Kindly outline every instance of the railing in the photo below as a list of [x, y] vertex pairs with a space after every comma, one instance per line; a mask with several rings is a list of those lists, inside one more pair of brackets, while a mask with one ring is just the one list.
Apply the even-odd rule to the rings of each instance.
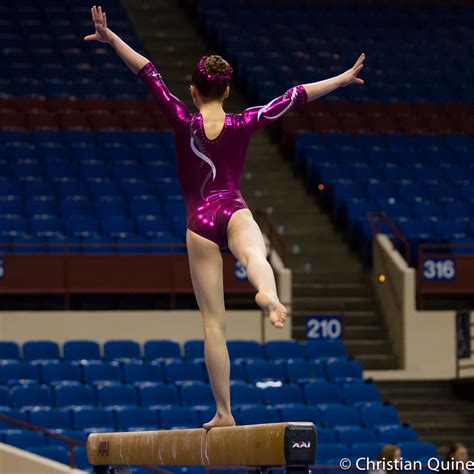
[[264, 233], [268, 236], [270, 243], [270, 247], [275, 250], [280, 257], [286, 267], [287, 261], [286, 242], [284, 238], [278, 232], [275, 226], [267, 212], [261, 209], [257, 209], [254, 214], [256, 216], [256, 220]]

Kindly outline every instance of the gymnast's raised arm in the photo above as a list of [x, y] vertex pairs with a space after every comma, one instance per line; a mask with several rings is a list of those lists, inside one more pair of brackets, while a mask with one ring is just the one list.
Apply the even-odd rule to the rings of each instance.
[[166, 116], [173, 127], [183, 123], [191, 114], [185, 105], [178, 98], [171, 94], [167, 87], [164, 83], [161, 76], [151, 61], [138, 53], [108, 28], [106, 13], [102, 11], [101, 7], [93, 6], [91, 10], [94, 24], [96, 30], [94, 34], [84, 37], [85, 41], [97, 40], [97, 41], [110, 44], [133, 73], [143, 81], [145, 85], [159, 105], [161, 110]]
[[359, 73], [362, 69], [365, 58], [365, 54], [363, 52], [354, 65], [342, 74], [321, 81], [295, 86], [289, 89], [281, 96], [274, 99], [266, 105], [262, 106], [251, 107], [245, 110], [240, 114], [245, 128], [249, 133], [253, 133], [265, 125], [274, 121], [295, 106], [303, 104], [312, 101], [330, 93], [339, 88], [353, 83], [358, 84], [364, 84], [363, 80], [357, 77]]

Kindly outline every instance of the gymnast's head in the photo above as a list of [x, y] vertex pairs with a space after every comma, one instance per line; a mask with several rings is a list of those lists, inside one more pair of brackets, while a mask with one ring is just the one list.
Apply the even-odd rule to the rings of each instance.
[[190, 88], [191, 95], [196, 106], [198, 109], [203, 103], [216, 102], [221, 102], [229, 96], [230, 89], [229, 85], [233, 70], [228, 62], [218, 55], [212, 55], [208, 56], [203, 56], [193, 70]]

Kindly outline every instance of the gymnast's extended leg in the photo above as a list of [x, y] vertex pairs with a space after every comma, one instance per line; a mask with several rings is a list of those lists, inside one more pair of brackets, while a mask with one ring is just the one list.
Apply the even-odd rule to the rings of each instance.
[[207, 429], [218, 426], [231, 426], [236, 424], [231, 412], [229, 380], [230, 376], [230, 364], [225, 337], [225, 328], [226, 324], [223, 279], [223, 267], [221, 251], [216, 243], [199, 235], [188, 229], [186, 239], [191, 276], [196, 299], [202, 316], [205, 346], [205, 359], [210, 381], [216, 404], [216, 416], [209, 422], [202, 426]]
[[278, 328], [282, 328], [287, 317], [287, 310], [278, 298], [275, 279], [273, 271], [267, 259], [267, 252], [261, 231], [250, 210], [246, 208], [237, 210], [233, 213], [229, 221], [227, 229], [228, 241], [228, 247], [245, 269], [250, 283], [254, 286], [257, 291], [255, 298], [256, 302], [263, 310], [269, 314], [270, 321]]

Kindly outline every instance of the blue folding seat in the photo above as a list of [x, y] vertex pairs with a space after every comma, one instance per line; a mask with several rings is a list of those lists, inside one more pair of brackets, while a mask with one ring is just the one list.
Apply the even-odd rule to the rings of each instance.
[[419, 168], [415, 168], [415, 172], [417, 179], [420, 183], [427, 184], [441, 184], [445, 182], [445, 176], [444, 172], [441, 168], [437, 167], [425, 167]]
[[107, 178], [98, 178], [93, 180], [89, 180], [89, 184], [88, 182], [90, 192], [94, 198], [99, 199], [105, 196], [114, 196], [121, 197], [122, 193], [120, 187], [118, 183], [109, 181]]
[[237, 364], [233, 362], [231, 362], [230, 367], [230, 380], [233, 381], [246, 381], [246, 375], [244, 367], [240, 364]]
[[179, 359], [181, 356], [181, 351], [180, 346], [178, 342], [174, 340], [149, 340], [144, 343], [144, 352], [146, 360], [165, 359], [170, 358]]
[[61, 222], [56, 216], [47, 214], [41, 215], [36, 215], [31, 218], [31, 231], [33, 235], [38, 236], [47, 236], [55, 234], [61, 234], [63, 231], [63, 227]]
[[417, 180], [415, 170], [414, 168], [398, 167], [386, 167], [383, 171], [385, 179], [389, 182], [393, 184], [409, 184], [414, 182]]
[[[0, 414], [7, 416], [14, 419], [27, 422], [28, 421], [27, 416], [27, 412], [21, 409], [13, 409], [9, 407], [3, 406], [0, 405]], [[0, 439], [3, 439], [4, 435], [17, 429], [18, 429], [18, 425], [15, 425], [4, 420], [0, 419]]]
[[121, 191], [129, 200], [135, 196], [147, 194], [145, 195], [149, 195], [156, 194], [156, 186], [152, 183], [141, 179], [133, 178], [128, 179], [124, 178], [119, 183]]
[[303, 383], [312, 382], [318, 379], [326, 379], [326, 373], [323, 364], [318, 360], [289, 360], [286, 364], [286, 374], [290, 383]]
[[256, 341], [248, 340], [229, 340], [227, 344], [229, 355], [231, 360], [242, 359], [264, 359], [264, 354], [262, 345]]
[[79, 162], [79, 172], [82, 179], [87, 180], [94, 178], [102, 178], [109, 177], [110, 173], [109, 168], [103, 160], [90, 159], [88, 160], [84, 160]]
[[75, 237], [84, 237], [95, 234], [99, 234], [99, 223], [95, 218], [87, 216], [81, 215], [74, 215], [66, 218], [65, 224], [66, 232], [71, 235]]
[[81, 371], [80, 366], [74, 364], [70, 362], [60, 362], [52, 361], [52, 363], [42, 363], [42, 379], [43, 383], [51, 385], [59, 382], [68, 381], [74, 381], [81, 382]]
[[149, 178], [153, 180], [157, 180], [165, 178], [177, 178], [177, 172], [176, 167], [166, 162], [162, 161], [151, 161], [147, 163], [146, 170], [146, 174]]
[[102, 221], [102, 227], [104, 235], [114, 237], [116, 237], [122, 234], [134, 234], [135, 230], [134, 224], [132, 220], [126, 217], [120, 216], [114, 216], [110, 217], [104, 217]]
[[304, 349], [300, 342], [295, 340], [290, 341], [284, 340], [274, 340], [266, 343], [264, 349], [266, 358], [273, 360], [282, 359], [304, 359]]
[[128, 213], [128, 207], [122, 197], [115, 195], [102, 195], [104, 196], [99, 196], [95, 206], [96, 213], [98, 217], [102, 218], [109, 216], [126, 216]]
[[400, 419], [397, 411], [391, 404], [383, 404], [385, 405], [368, 403], [369, 404], [363, 405], [358, 407], [362, 423], [369, 428], [374, 428], [383, 425], [400, 425]]
[[182, 385], [180, 389], [180, 395], [181, 401], [183, 406], [210, 406], [215, 404], [213, 394], [210, 385], [198, 382], [190, 382]]
[[55, 386], [55, 398], [57, 407], [86, 406], [96, 406], [96, 401], [93, 387], [90, 385], [81, 385], [73, 383], [63, 383]]
[[359, 426], [336, 426], [335, 429], [338, 439], [338, 441], [348, 446], [351, 446], [357, 443], [368, 443], [377, 442], [377, 438], [373, 430], [367, 428], [363, 428]]
[[380, 391], [374, 383], [368, 382], [363, 384], [355, 383], [347, 383], [343, 384], [342, 389], [342, 397], [345, 402], [351, 404], [355, 404], [369, 402], [381, 402], [382, 400]]
[[147, 382], [138, 385], [138, 392], [140, 403], [141, 405], [151, 407], [158, 407], [175, 405], [179, 405], [179, 400], [177, 387], [175, 385], [160, 383]]
[[437, 235], [439, 240], [443, 240], [448, 239], [453, 237], [457, 239], [461, 239], [465, 238], [469, 236], [469, 224], [465, 222], [455, 222], [448, 220], [439, 220], [433, 223], [433, 227], [434, 231]]
[[[317, 424], [315, 423], [316, 426], [318, 443], [324, 444], [331, 443], [337, 443], [337, 440], [335, 430], [332, 428], [325, 427], [321, 427], [319, 418], [317, 418]], [[317, 409], [313, 407], [309, 407], [316, 411], [316, 417], [320, 416], [319, 415]]]
[[99, 346], [98, 342], [91, 340], [66, 340], [63, 345], [64, 359], [67, 360], [101, 360], [100, 346]]
[[139, 343], [135, 341], [131, 340], [109, 340], [104, 343], [104, 356], [105, 360], [113, 361], [114, 360], [121, 361], [125, 360], [134, 359], [141, 360], [141, 352]]
[[28, 224], [26, 220], [18, 215], [4, 215], [0, 217], [0, 234], [6, 234], [15, 235], [19, 233], [24, 233], [28, 232]]
[[273, 408], [261, 407], [242, 407], [241, 411], [236, 414], [238, 424], [245, 425], [263, 424], [270, 423], [275, 423], [280, 422], [280, 417], [277, 409]]
[[32, 453], [58, 462], [64, 464], [69, 464], [69, 456], [68, 449], [62, 446], [42, 446], [38, 447], [34, 447], [27, 449]]
[[52, 359], [59, 360], [60, 356], [59, 349], [59, 343], [52, 341], [41, 341], [26, 341], [23, 345], [23, 358], [26, 360], [48, 360]]
[[329, 459], [339, 459], [346, 458], [350, 455], [350, 451], [344, 444], [340, 443], [327, 443], [318, 445], [316, 457], [316, 464], [326, 464]]
[[159, 423], [156, 411], [145, 407], [124, 407], [116, 410], [117, 422], [117, 428], [122, 431], [138, 431], [155, 430], [159, 429]]
[[204, 359], [204, 340], [189, 340], [184, 343], [184, 354], [185, 358], [190, 359]]
[[253, 385], [240, 381], [232, 381], [230, 385], [230, 391], [232, 404], [233, 406], [254, 405], [263, 405], [262, 390], [258, 388]]
[[89, 236], [81, 238], [82, 242], [82, 249], [83, 253], [88, 254], [109, 254], [117, 252], [117, 248], [115, 244], [114, 239], [108, 236], [104, 237], [96, 235], [89, 235]]
[[474, 213], [474, 206], [460, 202], [455, 203], [446, 205], [444, 210], [445, 214], [450, 221], [455, 222], [470, 222]]
[[164, 207], [164, 214], [170, 216], [185, 216], [186, 214], [186, 209], [185, 205], [184, 200], [169, 200], [165, 202]]
[[335, 357], [342, 358], [347, 356], [346, 348], [343, 342], [338, 340], [319, 340], [315, 341], [309, 340], [306, 345], [306, 357], [313, 359], [325, 359]]
[[52, 392], [50, 387], [46, 386], [32, 385], [34, 386], [16, 386], [11, 389], [11, 397], [12, 407], [19, 408], [33, 406], [52, 406], [53, 400]]
[[144, 362], [130, 362], [123, 365], [124, 382], [130, 384], [135, 384], [146, 382], [164, 382], [164, 372], [163, 368], [160, 364]]
[[247, 380], [251, 383], [256, 383], [260, 381], [266, 381], [271, 380], [278, 381], [282, 381], [282, 382], [286, 380], [286, 375], [285, 370], [283, 365], [270, 361], [256, 359], [248, 362], [245, 368], [247, 375]]
[[72, 429], [72, 420], [69, 412], [66, 410], [58, 408], [44, 407], [33, 409], [30, 414], [30, 420], [31, 424], [39, 426], [46, 429]]
[[5, 196], [0, 196], [0, 215], [10, 214], [14, 214], [21, 215], [23, 210], [23, 206], [22, 201], [19, 196], [11, 195], [7, 195]]
[[375, 431], [380, 442], [391, 444], [397, 444], [401, 442], [412, 441], [418, 441], [418, 435], [415, 429], [409, 426], [405, 425], [383, 425], [376, 428]]
[[22, 449], [24, 449], [46, 445], [46, 439], [43, 433], [32, 431], [21, 430], [21, 432], [8, 434], [5, 437], [5, 443], [16, 447]]
[[191, 361], [167, 361], [164, 366], [165, 377], [168, 383], [180, 383], [188, 381], [205, 381], [205, 373], [201, 363], [195, 363]]
[[288, 406], [300, 404], [304, 404], [303, 395], [300, 386], [293, 384], [286, 384], [279, 387], [267, 387], [262, 389], [264, 402], [269, 405]]
[[134, 178], [132, 179], [145, 179], [145, 171], [143, 167], [136, 162], [131, 160], [127, 160], [123, 161], [114, 163], [113, 168], [113, 175], [117, 180]]
[[336, 403], [327, 403], [329, 404], [317, 405], [320, 412], [320, 418], [324, 424], [331, 427], [344, 426], [360, 426], [360, 420], [356, 409], [352, 407]]
[[114, 363], [102, 362], [89, 361], [83, 365], [83, 375], [84, 383], [95, 385], [106, 382], [122, 382], [122, 373], [119, 365]]
[[138, 229], [141, 235], [147, 237], [153, 237], [158, 235], [163, 232], [169, 232], [172, 230], [171, 225], [168, 219], [162, 217], [158, 217], [153, 215], [141, 215], [136, 218], [137, 224]]
[[10, 406], [11, 402], [9, 388], [5, 386], [0, 386], [0, 406]]
[[58, 209], [57, 204], [57, 200], [55, 196], [51, 195], [32, 195], [25, 203], [25, 207], [26, 213], [31, 216], [36, 215], [47, 214], [52, 215], [57, 214]]
[[141, 195], [143, 196], [135, 196], [130, 204], [130, 208], [133, 215], [137, 217], [140, 216], [154, 216], [158, 218], [162, 215], [162, 206], [160, 200], [159, 202], [156, 196]]
[[89, 463], [87, 454], [87, 450], [86, 446], [76, 446], [73, 448], [74, 452], [74, 458], [76, 465], [77, 469], [81, 470], [85, 470], [87, 472], [91, 471], [93, 466]]
[[162, 428], [167, 429], [178, 428], [196, 428], [200, 427], [200, 423], [198, 413], [197, 411], [190, 407], [171, 407], [167, 408], [163, 408], [159, 414]]
[[363, 375], [363, 368], [361, 364], [357, 361], [352, 359], [336, 358], [330, 358], [326, 360], [326, 371], [329, 379], [335, 381], [339, 379], [347, 378], [362, 379]]
[[76, 430], [80, 430], [91, 433], [94, 432], [106, 432], [115, 430], [115, 426], [114, 415], [112, 411], [101, 408], [93, 407], [77, 407], [72, 411], [73, 425]]
[[84, 195], [68, 195], [70, 196], [65, 196], [61, 202], [60, 206], [62, 214], [66, 217], [73, 216], [94, 216], [94, 207], [88, 196]]
[[[316, 425], [320, 423], [320, 419], [318, 411], [315, 407], [300, 405], [299, 406], [289, 407], [284, 407], [280, 408], [280, 417], [283, 422], [311, 422]], [[318, 442], [322, 442], [319, 438], [320, 433], [318, 428]]]
[[0, 365], [0, 383], [11, 385], [20, 380], [24, 381], [29, 380], [39, 382], [40, 378], [40, 366], [24, 362], [11, 362], [4, 364]]
[[96, 389], [98, 405], [103, 407], [114, 406], [136, 406], [138, 403], [137, 392], [135, 386], [116, 383], [108, 383], [104, 384], [98, 385]]
[[304, 387], [304, 397], [307, 403], [313, 405], [317, 405], [327, 403], [342, 402], [342, 398], [339, 386], [334, 383], [330, 383], [326, 381], [320, 380], [314, 381], [316, 382], [306, 384]]
[[429, 442], [411, 441], [397, 443], [401, 451], [401, 456], [406, 460], [412, 461], [417, 460], [424, 457], [437, 457], [437, 450], [436, 446], [432, 443]]
[[19, 344], [13, 341], [8, 341], [2, 340], [4, 341], [0, 341], [0, 359], [4, 360], [7, 359], [14, 360], [18, 360], [20, 357]]
[[371, 460], [376, 460], [385, 444], [380, 442], [361, 442], [352, 444], [351, 449], [351, 455], [358, 458], [368, 458]]

